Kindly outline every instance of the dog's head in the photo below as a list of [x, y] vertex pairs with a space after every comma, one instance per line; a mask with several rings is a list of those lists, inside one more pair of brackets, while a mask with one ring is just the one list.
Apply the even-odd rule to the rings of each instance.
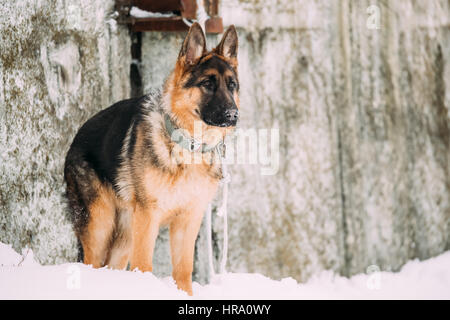
[[226, 129], [236, 125], [239, 115], [239, 100], [238, 96], [239, 88], [237, 69], [237, 58], [238, 40], [236, 30], [234, 26], [229, 27], [224, 34], [222, 39], [218, 46], [209, 52], [206, 49], [206, 42], [204, 34], [199, 24], [195, 22], [191, 27], [184, 41], [173, 73], [166, 84], [166, 89], [170, 94], [171, 111], [184, 127], [189, 130], [195, 121], [201, 121], [209, 127], [222, 128]]

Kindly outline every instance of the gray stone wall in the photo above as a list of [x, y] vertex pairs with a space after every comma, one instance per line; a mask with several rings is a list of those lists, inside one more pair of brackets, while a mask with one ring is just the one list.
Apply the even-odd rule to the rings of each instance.
[[45, 263], [55, 263], [76, 259], [77, 254], [75, 237], [66, 215], [66, 206], [63, 200], [63, 169], [64, 157], [77, 130], [92, 115], [114, 102], [129, 97], [130, 42], [127, 28], [117, 26], [109, 16], [113, 8], [113, 1], [12, 1], [0, 0], [0, 216], [0, 241], [12, 244], [17, 251], [26, 246], [31, 247], [39, 261]]

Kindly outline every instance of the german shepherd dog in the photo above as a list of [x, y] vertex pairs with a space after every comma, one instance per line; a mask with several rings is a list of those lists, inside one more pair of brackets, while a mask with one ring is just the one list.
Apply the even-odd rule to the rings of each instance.
[[[239, 100], [238, 96], [239, 86], [237, 70], [237, 58], [238, 38], [234, 26], [228, 28], [218, 46], [207, 52], [205, 36], [199, 24], [193, 23], [184, 41], [173, 71], [166, 80], [162, 90], [141, 97], [121, 101], [100, 112], [88, 120], [77, 133], [66, 157], [64, 175], [67, 186], [67, 196], [75, 231], [82, 247], [83, 262], [97, 268], [105, 266], [117, 269], [126, 269], [129, 263], [131, 270], [152, 271], [152, 259], [155, 241], [161, 226], [169, 225], [173, 279], [179, 288], [192, 295], [192, 274], [195, 243], [206, 207], [212, 201], [222, 174], [216, 146], [233, 130], [238, 120]], [[194, 141], [194, 126], [201, 126], [201, 143], [199, 148], [193, 147], [185, 148], [185, 139], [173, 140], [171, 134], [175, 128], [184, 130], [186, 138]], [[173, 155], [187, 154], [191, 156], [202, 155], [201, 161], [194, 163], [187, 161], [173, 161]]]

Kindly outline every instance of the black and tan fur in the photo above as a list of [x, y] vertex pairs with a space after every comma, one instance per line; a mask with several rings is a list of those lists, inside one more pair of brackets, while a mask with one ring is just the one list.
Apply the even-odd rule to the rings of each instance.
[[106, 266], [124, 270], [130, 263], [131, 270], [152, 271], [152, 256], [155, 242], [160, 226], [169, 224], [173, 275], [178, 287], [192, 294], [191, 278], [195, 243], [205, 209], [214, 196], [221, 176], [221, 167], [213, 153], [204, 155], [202, 163], [190, 164], [174, 161], [170, 156], [184, 150], [170, 139], [164, 123], [164, 115], [169, 115], [175, 125], [193, 135], [194, 121], [201, 121], [204, 143], [217, 144], [236, 124], [239, 105], [237, 69], [237, 34], [233, 26], [227, 30], [218, 46], [210, 52], [206, 51], [204, 34], [198, 24], [193, 24], [184, 42], [174, 69], [166, 81], [162, 90], [138, 98], [121, 101], [98, 113], [84, 124], [75, 137], [66, 158], [65, 167], [65, 180], [67, 184], [67, 195], [71, 209], [76, 233], [81, 243], [84, 255], [84, 263], [99, 267]]

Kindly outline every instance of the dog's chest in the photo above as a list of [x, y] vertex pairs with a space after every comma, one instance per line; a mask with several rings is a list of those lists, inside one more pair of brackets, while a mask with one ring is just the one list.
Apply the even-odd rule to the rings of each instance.
[[165, 215], [169, 213], [177, 213], [186, 210], [202, 210], [213, 198], [217, 189], [218, 181], [210, 176], [200, 169], [187, 170], [180, 174], [175, 176], [169, 173], [158, 172], [155, 170], [150, 170], [146, 173], [145, 184], [146, 192], [155, 203], [156, 207]]

